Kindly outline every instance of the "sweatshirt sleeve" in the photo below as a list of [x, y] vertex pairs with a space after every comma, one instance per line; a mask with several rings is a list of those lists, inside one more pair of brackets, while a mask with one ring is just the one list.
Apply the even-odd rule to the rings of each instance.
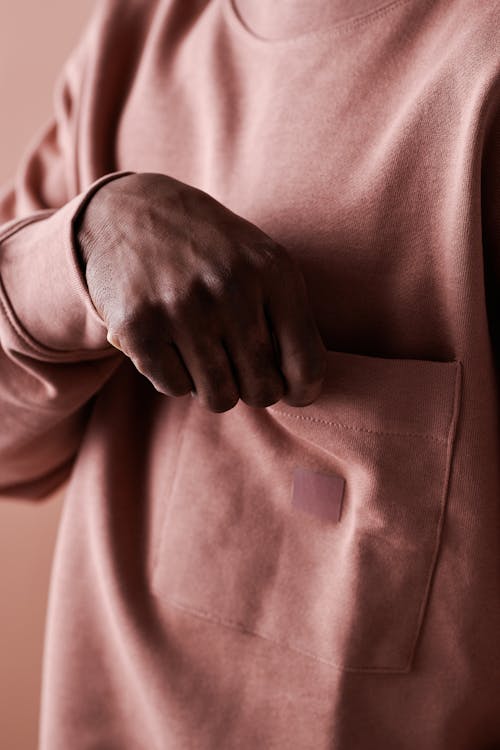
[[80, 267], [73, 233], [75, 219], [100, 185], [132, 172], [126, 171], [104, 173], [81, 190], [77, 172], [78, 129], [82, 110], [82, 91], [89, 47], [100, 33], [97, 14], [88, 25], [79, 43], [64, 65], [55, 85], [52, 116], [28, 146], [13, 179], [0, 190], [0, 496], [28, 500], [43, 499], [69, 476], [88, 418], [91, 399], [111, 376], [125, 356], [107, 342], [105, 325], [94, 308]]

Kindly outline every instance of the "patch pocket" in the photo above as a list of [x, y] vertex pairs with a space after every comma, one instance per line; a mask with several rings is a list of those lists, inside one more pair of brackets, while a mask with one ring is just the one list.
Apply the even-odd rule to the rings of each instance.
[[204, 409], [193, 399], [185, 418], [175, 472], [168, 495], [152, 579], [152, 592], [163, 602], [220, 625], [253, 634], [345, 670], [372, 672], [407, 672], [410, 668], [428, 600], [442, 533], [461, 392], [461, 363], [375, 357], [329, 350], [327, 373], [320, 398], [306, 407], [293, 407], [280, 402], [266, 408], [252, 408], [241, 401], [231, 410], [217, 414]]

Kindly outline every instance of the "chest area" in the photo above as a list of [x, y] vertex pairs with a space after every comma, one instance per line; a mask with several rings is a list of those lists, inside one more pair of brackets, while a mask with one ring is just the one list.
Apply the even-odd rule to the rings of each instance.
[[248, 50], [238, 49], [226, 29], [214, 25], [212, 33], [188, 36], [175, 52], [160, 51], [141, 67], [117, 126], [117, 169], [163, 172], [201, 189], [258, 226], [288, 249], [301, 264], [326, 341], [336, 349], [358, 337], [358, 346], [383, 348], [402, 335], [394, 321], [405, 297], [413, 313], [441, 293], [435, 267], [440, 266], [439, 251], [433, 240], [446, 218], [449, 171], [457, 158], [457, 139], [450, 121], [443, 129], [440, 80], [422, 82], [409, 61], [397, 68], [389, 51], [376, 53], [370, 45], [361, 46], [357, 57], [353, 50], [326, 48], [297, 60], [297, 54], [271, 56], [254, 62]]

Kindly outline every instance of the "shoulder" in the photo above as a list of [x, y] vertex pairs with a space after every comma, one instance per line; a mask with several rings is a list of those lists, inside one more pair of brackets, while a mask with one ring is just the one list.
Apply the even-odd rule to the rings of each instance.
[[123, 58], [136, 56], [147, 46], [159, 41], [157, 37], [158, 30], [170, 37], [183, 36], [213, 0], [97, 0], [90, 20], [82, 35], [82, 46], [93, 49], [94, 53], [101, 49], [108, 50], [110, 55]]
[[[500, 0], [452, 0], [439, 0], [430, 4], [431, 19], [434, 15], [437, 27], [441, 27], [442, 33], [447, 39], [450, 52], [467, 52], [468, 56], [461, 58], [464, 68], [471, 66], [498, 66], [500, 62]], [[446, 47], [441, 51], [446, 55]]]
[[425, 0], [426, 7], [421, 30], [415, 34], [421, 43], [421, 55], [419, 59], [422, 68], [439, 93], [445, 93], [449, 98], [451, 107], [456, 102], [461, 102], [465, 109], [481, 118], [484, 125], [500, 96], [500, 0]]

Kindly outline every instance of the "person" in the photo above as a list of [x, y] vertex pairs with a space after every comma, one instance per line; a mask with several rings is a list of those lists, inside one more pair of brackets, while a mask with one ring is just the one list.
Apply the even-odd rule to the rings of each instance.
[[498, 375], [500, 4], [467, 0], [275, 0], [101, 0], [57, 79], [52, 117], [28, 146], [16, 174], [0, 195], [0, 489], [3, 497], [39, 502], [67, 480], [51, 581], [44, 657], [40, 749], [311, 750], [483, 750], [500, 746], [500, 591]]

